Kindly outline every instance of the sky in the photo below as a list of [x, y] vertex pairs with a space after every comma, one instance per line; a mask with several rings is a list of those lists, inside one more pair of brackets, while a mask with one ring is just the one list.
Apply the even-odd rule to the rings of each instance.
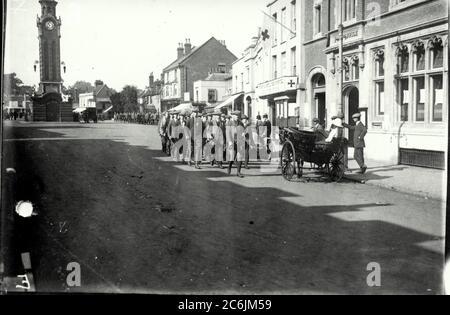
[[[67, 65], [67, 72], [62, 74], [65, 86], [69, 86], [79, 80], [93, 82], [98, 79], [103, 80], [108, 86], [120, 91], [127, 84], [135, 85], [141, 89], [148, 85], [148, 77], [151, 71], [158, 78], [161, 70], [176, 59], [176, 49], [179, 43], [189, 37], [193, 46], [199, 46], [213, 36], [219, 40], [225, 40], [227, 46], [238, 58], [251, 42], [251, 38], [257, 35], [258, 28], [263, 22], [263, 12], [269, 0], [58, 0], [57, 15], [62, 18], [61, 37], [61, 60]], [[5, 73], [15, 72], [25, 84], [39, 85], [39, 69], [35, 73], [33, 67], [35, 61], [39, 59], [36, 18], [40, 11], [39, 0], [8, 0], [5, 48]]]

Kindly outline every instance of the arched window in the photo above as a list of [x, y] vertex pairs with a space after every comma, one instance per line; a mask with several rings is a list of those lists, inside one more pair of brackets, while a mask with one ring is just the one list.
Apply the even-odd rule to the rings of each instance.
[[422, 41], [417, 41], [413, 43], [412, 47], [412, 51], [414, 54], [414, 59], [415, 71], [420, 71], [425, 70], [425, 49], [424, 45]]
[[408, 73], [409, 71], [409, 51], [407, 46], [405, 45], [403, 45], [397, 48], [398, 67], [399, 73]]
[[430, 39], [428, 43], [428, 47], [430, 51], [431, 68], [435, 68], [434, 69], [443, 67], [444, 53], [442, 40], [440, 37], [434, 36], [434, 37]]

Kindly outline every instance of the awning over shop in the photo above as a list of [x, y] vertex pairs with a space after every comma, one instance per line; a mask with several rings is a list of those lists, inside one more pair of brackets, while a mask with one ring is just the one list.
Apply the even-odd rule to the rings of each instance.
[[172, 112], [186, 110], [191, 110], [191, 111], [195, 108], [192, 105], [192, 103], [183, 103], [173, 108], [168, 110], [168, 112]]
[[226, 100], [216, 106], [215, 109], [220, 109], [228, 106], [233, 105], [233, 103], [241, 97], [245, 96], [244, 95], [242, 92], [241, 94], [237, 94], [230, 97]]
[[77, 109], [73, 110], [73, 113], [80, 113], [85, 111], [87, 109], [85, 108], [75, 108]]
[[114, 106], [111, 106], [102, 113], [106, 113], [110, 111], [113, 107]]

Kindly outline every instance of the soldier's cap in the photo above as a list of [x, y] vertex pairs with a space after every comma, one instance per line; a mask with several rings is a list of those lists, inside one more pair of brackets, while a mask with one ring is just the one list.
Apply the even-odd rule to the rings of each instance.
[[321, 121], [317, 118], [314, 118], [313, 121], [315, 123], [317, 123]]
[[338, 118], [337, 116], [333, 116], [332, 115], [331, 120], [334, 120]]
[[339, 114], [338, 112], [337, 118], [344, 119], [345, 117], [345, 116], [341, 111]]
[[248, 121], [248, 116], [247, 115], [243, 115], [242, 118], [243, 119], [247, 119]]
[[231, 114], [232, 115], [240, 116], [241, 114], [241, 112], [239, 111], [232, 111]]
[[361, 118], [361, 114], [360, 113], [356, 113], [351, 117], [354, 118], [359, 118], [357, 119]]

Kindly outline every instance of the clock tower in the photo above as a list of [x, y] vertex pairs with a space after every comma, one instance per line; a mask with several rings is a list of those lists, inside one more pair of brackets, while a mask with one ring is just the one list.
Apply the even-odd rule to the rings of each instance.
[[60, 31], [61, 23], [61, 19], [56, 17], [56, 10], [57, 2], [54, 0], [40, 0], [41, 8], [41, 16], [38, 16], [37, 20], [37, 24], [39, 35], [39, 48], [40, 70], [40, 77], [39, 92], [44, 93], [61, 93], [61, 88], [62, 84], [61, 73], [60, 44], [60, 39], [61, 35]]
[[54, 0], [39, 0], [41, 7], [41, 12], [37, 19], [39, 46], [39, 52], [40, 78], [39, 89], [33, 100], [33, 120], [38, 121], [72, 121], [71, 104], [62, 102], [62, 85], [63, 81], [61, 75], [61, 55], [60, 57], [61, 19], [56, 16], [56, 9], [58, 2]]

